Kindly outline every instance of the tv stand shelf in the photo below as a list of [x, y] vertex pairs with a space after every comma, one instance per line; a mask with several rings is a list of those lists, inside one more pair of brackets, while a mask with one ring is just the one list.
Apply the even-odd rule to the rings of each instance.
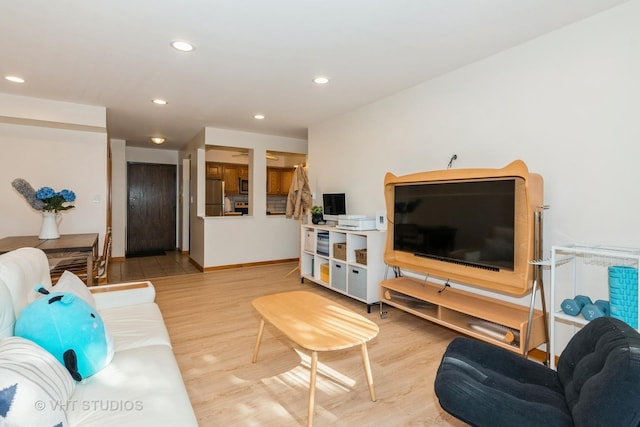
[[380, 301], [417, 316], [473, 337], [523, 355], [546, 342], [542, 310], [535, 310], [532, 322], [533, 326], [528, 349], [524, 348], [528, 324], [529, 308], [457, 289], [430, 282], [409, 277], [400, 277], [386, 280], [380, 283], [381, 292]]

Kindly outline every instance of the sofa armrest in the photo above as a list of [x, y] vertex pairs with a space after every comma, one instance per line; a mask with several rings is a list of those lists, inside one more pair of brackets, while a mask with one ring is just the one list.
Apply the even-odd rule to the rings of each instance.
[[150, 281], [145, 281], [141, 282], [134, 282], [93, 286], [88, 288], [95, 300], [97, 309], [101, 310], [116, 307], [146, 303], [153, 303], [155, 299], [155, 289], [153, 285]]

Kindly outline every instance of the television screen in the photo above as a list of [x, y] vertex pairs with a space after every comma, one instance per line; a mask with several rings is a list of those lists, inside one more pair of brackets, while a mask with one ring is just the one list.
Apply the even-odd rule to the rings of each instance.
[[323, 196], [323, 215], [325, 219], [330, 219], [337, 220], [337, 216], [346, 214], [346, 210], [345, 193], [324, 193]]
[[515, 179], [452, 182], [436, 182], [400, 185], [395, 186], [394, 205], [394, 250], [412, 253], [413, 255], [498, 271], [502, 269], [514, 271]]

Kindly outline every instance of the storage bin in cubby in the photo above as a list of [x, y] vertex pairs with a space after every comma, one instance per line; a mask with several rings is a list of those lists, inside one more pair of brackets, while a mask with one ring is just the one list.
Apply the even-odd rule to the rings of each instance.
[[347, 271], [347, 267], [345, 263], [334, 261], [332, 261], [331, 266], [331, 287], [346, 293], [346, 288], [347, 284], [346, 280], [347, 276], [346, 271]]
[[366, 287], [367, 279], [366, 277], [367, 273], [366, 269], [358, 267], [350, 266], [348, 274], [348, 294], [354, 297], [361, 299], [366, 299]]
[[334, 243], [333, 246], [333, 258], [339, 259], [345, 261], [346, 261], [346, 252], [347, 247], [346, 243]]

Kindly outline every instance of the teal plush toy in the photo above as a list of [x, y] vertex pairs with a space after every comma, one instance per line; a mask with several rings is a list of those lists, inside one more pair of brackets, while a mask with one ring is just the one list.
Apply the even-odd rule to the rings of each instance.
[[31, 303], [23, 309], [15, 324], [15, 335], [31, 340], [46, 350], [65, 366], [75, 380], [80, 381], [96, 373], [109, 364], [113, 356], [113, 349], [112, 340], [105, 329], [103, 321], [95, 309], [81, 298], [71, 293], [49, 293], [44, 287], [40, 286], [35, 289], [44, 295]]

